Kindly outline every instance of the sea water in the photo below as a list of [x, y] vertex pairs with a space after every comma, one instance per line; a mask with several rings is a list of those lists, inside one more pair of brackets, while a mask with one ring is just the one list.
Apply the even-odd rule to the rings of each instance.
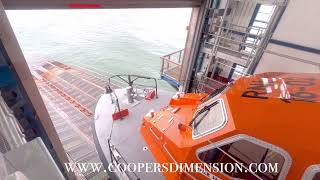
[[[92, 10], [39, 10], [7, 11], [9, 19], [25, 57], [30, 67], [46, 61], [55, 60], [68, 64], [83, 67], [104, 75], [109, 76], [113, 74], [132, 74], [145, 75], [153, 77], [160, 78], [160, 71], [161, 65], [160, 56], [162, 56], [184, 48], [187, 32], [186, 28], [189, 24], [191, 9], [189, 8], [181, 9], [174, 8], [170, 9], [114, 9]], [[160, 87], [166, 89], [170, 89], [170, 87], [166, 82], [159, 80]]]

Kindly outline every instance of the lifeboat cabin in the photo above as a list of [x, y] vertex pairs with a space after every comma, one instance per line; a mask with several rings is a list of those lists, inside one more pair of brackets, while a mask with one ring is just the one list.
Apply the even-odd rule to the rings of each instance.
[[[170, 101], [169, 105], [156, 112], [148, 113], [143, 119], [140, 131], [147, 145], [158, 163], [190, 163], [219, 164], [236, 163], [246, 170], [239, 172], [231, 171], [215, 172], [200, 171], [194, 172], [163, 172], [164, 176], [168, 179], [288, 179], [320, 179], [320, 158], [319, 149], [320, 106], [319, 102], [320, 78], [319, 74], [264, 73], [247, 77], [242, 77], [233, 83], [230, 83], [213, 94], [176, 94]], [[277, 164], [276, 171], [257, 171], [258, 167], [249, 169], [251, 164]], [[264, 165], [264, 169], [269, 167]]]

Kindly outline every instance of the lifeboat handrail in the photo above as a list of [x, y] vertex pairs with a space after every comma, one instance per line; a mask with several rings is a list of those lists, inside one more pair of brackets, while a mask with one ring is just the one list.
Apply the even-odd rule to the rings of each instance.
[[[123, 163], [128, 165], [128, 162], [126, 160], [116, 148], [115, 146], [111, 144], [110, 139], [107, 140], [110, 155], [111, 163], [114, 164], [119, 164]], [[130, 166], [129, 169], [132, 171], [129, 171], [126, 169], [121, 169], [120, 171], [123, 173], [130, 179], [128, 173], [130, 173], [134, 175], [137, 180], [140, 179], [138, 175], [133, 171], [131, 170]], [[120, 162], [121, 159], [124, 162]], [[126, 177], [125, 179], [127, 179]]]
[[112, 89], [110, 86], [110, 84], [107, 84], [106, 87], [106, 93], [109, 94], [110, 94], [111, 102], [114, 103], [115, 103], [115, 105], [116, 111], [120, 112], [118, 111], [122, 110], [120, 108], [120, 106], [117, 95], [116, 94]]
[[[155, 95], [157, 99], [158, 97], [158, 87], [156, 78], [146, 76], [138, 75], [133, 75], [117, 74], [119, 75], [114, 75], [108, 78], [108, 85], [110, 88], [111, 83], [111, 79], [116, 78], [118, 78], [126, 83], [130, 86], [132, 87], [134, 85], [147, 87], [151, 87], [155, 89]], [[139, 79], [144, 79], [153, 80], [154, 82], [154, 86], [144, 85], [139, 84], [135, 83], [134, 82]], [[126, 79], [123, 77], [127, 77]]]

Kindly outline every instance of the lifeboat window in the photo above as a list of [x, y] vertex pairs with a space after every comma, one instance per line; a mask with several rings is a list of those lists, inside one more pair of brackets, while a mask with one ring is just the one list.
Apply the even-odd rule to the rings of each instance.
[[302, 180], [320, 180], [320, 164], [316, 165], [313, 165], [307, 168], [302, 178]]
[[203, 108], [195, 115], [193, 123], [193, 138], [198, 138], [218, 130], [222, 128], [226, 123], [227, 119], [227, 117], [224, 104], [222, 99], [218, 99], [218, 100]]
[[[220, 146], [210, 147], [200, 150], [198, 154], [198, 158], [202, 161], [209, 164], [218, 163], [224, 164], [229, 163], [235, 164], [236, 162], [244, 171], [224, 172], [224, 173], [233, 178], [244, 179], [262, 179], [266, 180], [277, 179], [280, 177], [281, 172], [284, 173], [285, 169], [286, 158], [282, 153], [273, 150], [259, 144], [254, 143], [250, 141], [244, 139], [240, 139]], [[249, 166], [254, 163], [259, 164], [266, 164], [273, 167], [277, 166], [277, 171], [272, 171], [253, 173], [255, 172], [249, 172]], [[250, 170], [257, 170], [251, 166]]]

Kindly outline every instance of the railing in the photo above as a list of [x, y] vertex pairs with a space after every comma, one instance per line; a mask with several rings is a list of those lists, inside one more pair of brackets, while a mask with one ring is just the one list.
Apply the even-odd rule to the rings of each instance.
[[162, 61], [161, 71], [161, 76], [166, 76], [171, 78], [179, 83], [181, 80], [182, 62], [184, 53], [184, 49], [177, 51], [167, 55], [160, 57], [160, 58]]
[[194, 81], [194, 87], [193, 91], [196, 92], [198, 92], [211, 93], [218, 89], [219, 89], [223, 86], [224, 86], [229, 82], [232, 81], [234, 81], [244, 76], [247, 76], [251, 74], [246, 73], [247, 69], [246, 67], [242, 67], [242, 69], [238, 69], [235, 67], [228, 65], [223, 62], [220, 62], [219, 60], [215, 62], [218, 66], [224, 69], [228, 69], [228, 70], [233, 72], [233, 74], [228, 80], [228, 82], [227, 82], [223, 82], [216, 77], [214, 78], [206, 77], [202, 74], [199, 75]]
[[[155, 96], [158, 97], [158, 87], [156, 78], [146, 76], [136, 75], [114, 75], [108, 78], [108, 82], [107, 87], [111, 88], [111, 81], [112, 79], [117, 78], [125, 83], [129, 86], [134, 87], [143, 87], [148, 88], [146, 87], [153, 88], [155, 91]], [[152, 80], [154, 83], [154, 85], [141, 84], [135, 82], [138, 80], [142, 80], [140, 79], [148, 80]]]
[[216, 28], [221, 29], [221, 34], [211, 33], [207, 34], [214, 38], [214, 42], [205, 42], [204, 47], [211, 49], [215, 56], [217, 52], [221, 52], [226, 53], [235, 57], [237, 57], [243, 60], [245, 64], [237, 63], [247, 67], [248, 67], [255, 58], [258, 52], [261, 48], [260, 44], [264, 38], [265, 34], [264, 33], [266, 29], [265, 28], [250, 26], [252, 27], [244, 27], [228, 23], [227, 22], [226, 26], [221, 26], [214, 24], [211, 25]]
[[215, 31], [207, 33], [207, 38], [202, 45], [202, 52], [211, 55], [211, 60], [206, 65], [202, 73], [199, 74], [195, 82], [194, 91], [210, 93], [225, 85], [228, 81], [235, 80], [243, 76], [247, 75], [248, 69], [262, 49], [261, 44], [265, 37], [266, 28], [250, 26], [251, 27], [245, 27], [228, 23], [221, 19], [224, 25], [220, 25], [213, 23], [212, 26]]
[[[112, 85], [111, 80], [113, 80], [116, 78], [121, 81], [128, 86], [132, 88], [132, 92], [129, 94], [133, 93], [137, 93], [138, 91], [139, 90], [134, 91], [133, 88], [137, 89], [141, 88], [146, 95], [150, 90], [155, 90], [155, 97], [158, 98], [158, 89], [157, 80], [154, 78], [145, 76], [137, 75], [114, 75], [110, 77], [109, 77], [107, 81], [106, 89], [106, 93], [111, 95], [110, 96], [113, 104], [114, 102], [115, 106], [115, 112], [120, 112], [121, 110], [120, 104], [117, 96], [115, 92], [112, 88]], [[140, 83], [136, 83], [137, 80], [142, 80], [140, 79], [147, 80], [152, 80], [154, 83], [154, 85], [149, 85]]]
[[193, 87], [197, 87], [194, 90], [194, 92], [201, 93], [206, 93], [210, 94], [219, 89], [227, 84], [228, 83], [221, 82], [217, 80], [207, 77], [201, 77], [195, 81], [196, 85]]

